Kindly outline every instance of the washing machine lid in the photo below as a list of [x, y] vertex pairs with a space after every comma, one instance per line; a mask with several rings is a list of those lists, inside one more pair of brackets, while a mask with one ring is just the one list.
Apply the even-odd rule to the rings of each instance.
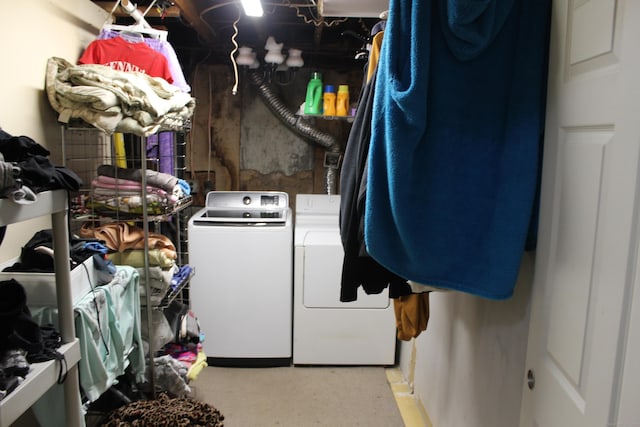
[[238, 224], [281, 224], [286, 222], [290, 213], [287, 193], [272, 191], [257, 192], [247, 191], [213, 191], [208, 193], [206, 197], [205, 208], [199, 212], [199, 217], [194, 220], [201, 224], [211, 223]]

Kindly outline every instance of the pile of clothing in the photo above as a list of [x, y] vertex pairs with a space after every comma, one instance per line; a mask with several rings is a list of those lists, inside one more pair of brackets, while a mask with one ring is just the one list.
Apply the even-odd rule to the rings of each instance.
[[62, 383], [66, 376], [66, 368], [63, 356], [56, 350], [62, 343], [60, 335], [52, 325], [48, 324], [41, 327], [32, 317], [31, 312], [27, 305], [27, 297], [24, 287], [14, 279], [0, 281], [0, 401], [14, 390], [24, 379], [30, 371], [30, 364], [54, 359], [60, 360], [61, 366], [58, 382]]
[[62, 58], [53, 57], [48, 60], [45, 81], [45, 87], [48, 99], [53, 109], [59, 113], [59, 122], [67, 123], [72, 119], [81, 119], [108, 134], [116, 132], [132, 133], [141, 136], [149, 136], [161, 130], [181, 130], [192, 116], [195, 106], [195, 99], [188, 94], [160, 77], [153, 77], [140, 72], [116, 70], [108, 66], [99, 64], [88, 64], [74, 65]]
[[45, 190], [66, 189], [72, 191], [77, 191], [83, 183], [76, 173], [67, 168], [53, 165], [48, 157], [50, 153], [46, 148], [27, 136], [14, 136], [0, 129], [0, 197], [11, 198], [15, 203], [28, 204], [35, 202], [37, 198], [36, 194]]
[[[139, 287], [139, 296], [142, 307], [146, 305], [146, 293], [148, 288], [150, 293], [149, 297], [151, 305], [158, 306], [173, 292], [178, 291], [180, 287], [190, 276], [192, 269], [189, 265], [180, 266], [176, 265], [177, 253], [174, 243], [166, 235], [150, 231], [146, 236], [143, 229], [127, 222], [115, 222], [97, 225], [90, 223], [85, 223], [79, 231], [81, 237], [87, 239], [98, 239], [107, 247], [106, 259], [118, 266], [128, 266], [136, 269], [140, 281], [147, 285]], [[152, 336], [144, 326], [142, 332], [144, 344], [156, 350], [172, 340], [175, 335], [171, 329], [167, 331], [166, 320], [162, 312], [157, 310], [152, 310], [154, 324]], [[146, 278], [145, 260], [148, 256], [150, 277]], [[148, 249], [145, 253], [145, 239]], [[147, 316], [143, 307], [143, 317]]]
[[[53, 229], [45, 229], [36, 232], [22, 247], [19, 258], [16, 262], [1, 271], [8, 272], [54, 273]], [[94, 266], [99, 272], [100, 281], [92, 286], [107, 284], [113, 277], [114, 270], [112, 266], [103, 259], [108, 249], [98, 239], [90, 238], [82, 238], [75, 236], [69, 236], [69, 262], [70, 270], [72, 270], [90, 258], [94, 256]]]

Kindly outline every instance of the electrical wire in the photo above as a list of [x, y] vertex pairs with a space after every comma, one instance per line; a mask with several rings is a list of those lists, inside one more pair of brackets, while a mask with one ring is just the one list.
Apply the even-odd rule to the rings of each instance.
[[235, 83], [232, 89], [232, 94], [236, 95], [238, 90], [239, 80], [238, 71], [238, 67], [234, 56], [238, 49], [238, 43], [236, 42], [236, 38], [238, 34], [238, 29], [237, 25], [241, 18], [242, 12], [238, 6], [238, 15], [237, 19], [233, 23], [234, 33], [231, 38], [234, 48], [230, 53], [230, 57], [233, 67], [234, 71]]
[[204, 19], [204, 15], [209, 12], [219, 8], [222, 7], [229, 5], [234, 4], [238, 7], [237, 1], [235, 0], [231, 0], [233, 1], [229, 1], [215, 4], [204, 9], [199, 13], [199, 19], [203, 22], [205, 26], [207, 26], [211, 33], [211, 34], [215, 35], [216, 34], [216, 30]]
[[213, 90], [211, 78], [211, 70], [207, 70], [208, 84], [208, 106], [207, 129], [208, 155], [207, 174], [207, 181], [210, 182], [211, 180], [210, 173], [211, 175], [211, 169], [212, 149], [212, 140], [211, 136], [212, 128], [211, 124], [212, 106], [213, 99], [212, 98], [212, 94]]
[[[317, 27], [322, 26], [331, 27], [347, 21], [349, 17], [333, 19], [327, 22], [324, 18], [316, 16], [313, 11], [313, 8], [317, 8], [316, 2], [312, 0], [309, 5], [305, 5], [293, 4], [290, 0], [286, 0], [283, 4], [290, 8], [294, 8], [298, 17], [303, 19], [305, 23], [312, 24]], [[308, 8], [311, 18], [308, 17], [300, 11], [301, 6], [302, 7]]]

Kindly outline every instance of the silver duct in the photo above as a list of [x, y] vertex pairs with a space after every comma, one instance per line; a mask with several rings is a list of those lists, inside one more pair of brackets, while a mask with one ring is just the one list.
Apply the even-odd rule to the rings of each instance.
[[[295, 115], [282, 101], [269, 84], [264, 81], [262, 73], [250, 70], [247, 74], [250, 82], [257, 87], [259, 95], [273, 114], [292, 131], [306, 140], [324, 147], [326, 151], [325, 157], [332, 155], [339, 157], [341, 152], [341, 148], [337, 140], [331, 135], [317, 129], [300, 117]], [[327, 194], [336, 194], [338, 162], [329, 162], [325, 161], [325, 182]]]

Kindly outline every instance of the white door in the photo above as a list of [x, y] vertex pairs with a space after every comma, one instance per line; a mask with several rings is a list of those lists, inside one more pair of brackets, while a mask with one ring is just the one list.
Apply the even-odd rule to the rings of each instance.
[[531, 321], [520, 427], [640, 427], [640, 300], [639, 223], [640, 69], [640, 0], [553, 0], [548, 99], [540, 224], [532, 303]]

